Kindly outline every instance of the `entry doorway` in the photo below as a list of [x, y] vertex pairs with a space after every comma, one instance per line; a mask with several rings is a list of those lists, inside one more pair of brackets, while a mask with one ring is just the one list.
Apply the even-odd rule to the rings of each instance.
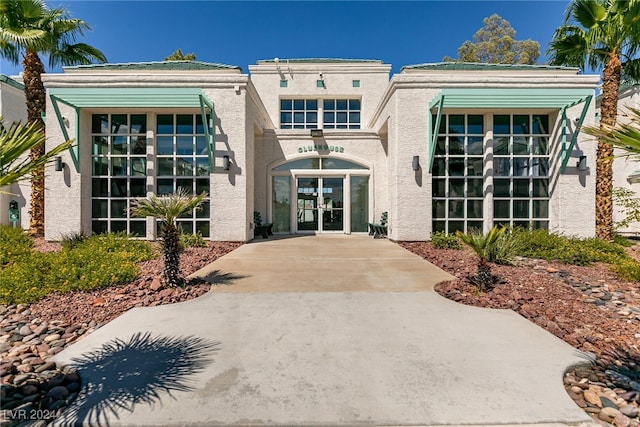
[[298, 177], [297, 182], [297, 230], [300, 232], [344, 232], [344, 177]]

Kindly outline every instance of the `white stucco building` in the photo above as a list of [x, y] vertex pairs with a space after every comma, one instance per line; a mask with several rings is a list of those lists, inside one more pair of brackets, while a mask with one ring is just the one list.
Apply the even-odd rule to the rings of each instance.
[[45, 238], [57, 241], [63, 234], [81, 231], [85, 233], [123, 230], [151, 239], [158, 230], [153, 218], [131, 218], [127, 209], [132, 199], [155, 193], [168, 194], [180, 187], [209, 194], [203, 210], [181, 220], [182, 229], [216, 240], [246, 241], [252, 239], [254, 211], [278, 233], [366, 233], [368, 222], [379, 222], [382, 212], [388, 212], [389, 238], [396, 240], [428, 240], [432, 232], [491, 228], [495, 224], [530, 226], [582, 237], [594, 236], [595, 145], [575, 131], [577, 125], [594, 123], [596, 75], [581, 75], [576, 68], [443, 63], [408, 66], [390, 77], [391, 66], [375, 60], [314, 59], [260, 60], [245, 74], [238, 67], [197, 62], [157, 62], [66, 67], [63, 73], [43, 75], [47, 91], [47, 142], [51, 147], [68, 138], [77, 138], [78, 147], [64, 154], [65, 168], [47, 174]]

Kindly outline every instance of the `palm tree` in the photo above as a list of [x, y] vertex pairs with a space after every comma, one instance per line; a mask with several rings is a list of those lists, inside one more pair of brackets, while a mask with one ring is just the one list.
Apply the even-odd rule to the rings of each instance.
[[[0, 0], [0, 55], [14, 64], [18, 64], [21, 54], [22, 58], [28, 123], [36, 123], [44, 129], [44, 123], [41, 116], [45, 109], [46, 102], [45, 91], [41, 76], [44, 72], [44, 66], [39, 55], [42, 54], [48, 57], [49, 66], [87, 64], [97, 61], [106, 62], [104, 54], [97, 49], [84, 43], [75, 43], [76, 39], [90, 29], [87, 23], [81, 20], [69, 17], [64, 8], [48, 9], [43, 0]], [[31, 220], [30, 224], [31, 234], [42, 235], [44, 231], [44, 168], [40, 167], [32, 172], [31, 205]], [[32, 148], [30, 155], [33, 160], [37, 159], [45, 153], [44, 143]]]
[[140, 217], [154, 217], [163, 222], [161, 233], [164, 265], [164, 277], [167, 284], [171, 286], [177, 286], [183, 283], [179, 268], [180, 236], [180, 231], [176, 223], [177, 218], [200, 208], [201, 203], [207, 195], [205, 192], [199, 195], [192, 195], [180, 187], [175, 194], [164, 196], [151, 195], [149, 198], [135, 200], [132, 204], [131, 211], [132, 215]]
[[636, 157], [640, 156], [640, 109], [631, 108], [628, 115], [629, 123], [618, 123], [614, 126], [606, 125], [598, 127], [594, 126], [584, 127], [582, 130], [586, 133], [596, 137], [612, 145], [625, 151], [624, 156], [632, 156]]
[[481, 231], [473, 232], [466, 234], [460, 231], [456, 233], [457, 237], [474, 251], [479, 258], [476, 274], [468, 279], [482, 292], [488, 292], [497, 281], [497, 277], [492, 274], [489, 262], [493, 261], [498, 250], [499, 241], [507, 229], [506, 227], [494, 227], [484, 236]]
[[42, 145], [45, 139], [44, 133], [41, 127], [36, 123], [32, 123], [25, 125], [15, 122], [8, 128], [5, 128], [0, 121], [0, 188], [4, 187], [17, 182], [23, 179], [27, 179], [33, 171], [42, 167], [60, 153], [73, 145], [73, 141], [68, 141], [56, 147], [50, 151], [36, 159], [32, 159], [26, 156], [26, 153], [30, 151], [32, 147]]
[[[600, 123], [602, 127], [613, 126], [616, 121], [619, 85], [622, 78], [634, 79], [640, 77], [640, 59], [636, 58], [640, 45], [640, 0], [573, 0], [567, 11], [563, 25], [556, 30], [550, 45], [551, 63], [557, 65], [577, 66], [583, 69], [587, 66], [593, 69], [603, 69], [602, 80], [601, 117]], [[596, 187], [596, 235], [603, 239], [612, 240], [614, 235], [612, 212], [612, 163], [613, 147], [609, 142], [599, 139], [597, 150]]]

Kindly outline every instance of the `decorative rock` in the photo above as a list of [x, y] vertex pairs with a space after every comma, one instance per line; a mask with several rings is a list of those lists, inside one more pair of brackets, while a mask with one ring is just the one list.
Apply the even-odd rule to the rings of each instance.
[[44, 342], [48, 343], [57, 340], [59, 340], [61, 336], [58, 334], [51, 334], [53, 335], [49, 335], [44, 338]]
[[33, 332], [29, 325], [25, 325], [21, 327], [18, 333], [23, 336], [28, 336], [33, 334]]
[[631, 425], [631, 420], [626, 416], [621, 413], [618, 413], [614, 418], [613, 422], [614, 426], [619, 427], [630, 427]]
[[601, 411], [598, 415], [599, 418], [604, 421], [609, 422], [613, 422], [616, 416], [620, 414], [619, 410], [613, 408], [607, 407], [601, 409]]
[[602, 408], [607, 407], [611, 408], [618, 409], [618, 405], [615, 403], [610, 399], [604, 396], [600, 396], [599, 398], [602, 404]]
[[45, 362], [42, 366], [38, 367], [35, 371], [36, 373], [40, 373], [48, 370], [52, 370], [56, 368], [56, 366], [55, 362], [49, 361], [47, 362]]
[[632, 405], [626, 405], [619, 409], [621, 413], [628, 417], [633, 418], [637, 417], [638, 415], [638, 409], [636, 406]]
[[598, 408], [602, 408], [603, 405], [601, 400], [597, 393], [593, 390], [589, 389], [584, 391], [584, 399], [589, 403], [598, 407]]
[[66, 398], [69, 394], [69, 392], [66, 387], [62, 386], [57, 386], [53, 388], [48, 392], [47, 396], [52, 398], [54, 400], [62, 400]]
[[63, 385], [65, 381], [65, 375], [60, 373], [59, 373], [50, 378], [48, 382], [49, 387], [54, 388]]

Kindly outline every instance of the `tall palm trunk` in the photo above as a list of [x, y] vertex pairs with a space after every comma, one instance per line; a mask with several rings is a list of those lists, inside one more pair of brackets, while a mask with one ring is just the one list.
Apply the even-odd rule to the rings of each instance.
[[[37, 53], [26, 51], [23, 62], [26, 103], [29, 123], [39, 123], [44, 132], [44, 124], [41, 114], [45, 111], [46, 99], [45, 91], [41, 76], [44, 72], [44, 67]], [[44, 176], [44, 166], [33, 171], [31, 181], [31, 192], [30, 233], [35, 236], [44, 236], [44, 189], [45, 185]], [[36, 159], [44, 155], [45, 151], [45, 142], [33, 148], [30, 153], [30, 159]]]
[[[599, 140], [597, 148], [596, 183], [596, 236], [602, 239], [610, 241], [614, 238], [612, 193], [613, 179], [613, 172], [612, 168], [613, 160], [613, 146], [609, 143]], [[618, 92], [621, 78], [622, 66], [618, 53], [610, 53], [603, 71], [603, 78], [600, 125], [601, 129], [605, 126], [613, 126], [616, 121], [617, 112]]]

